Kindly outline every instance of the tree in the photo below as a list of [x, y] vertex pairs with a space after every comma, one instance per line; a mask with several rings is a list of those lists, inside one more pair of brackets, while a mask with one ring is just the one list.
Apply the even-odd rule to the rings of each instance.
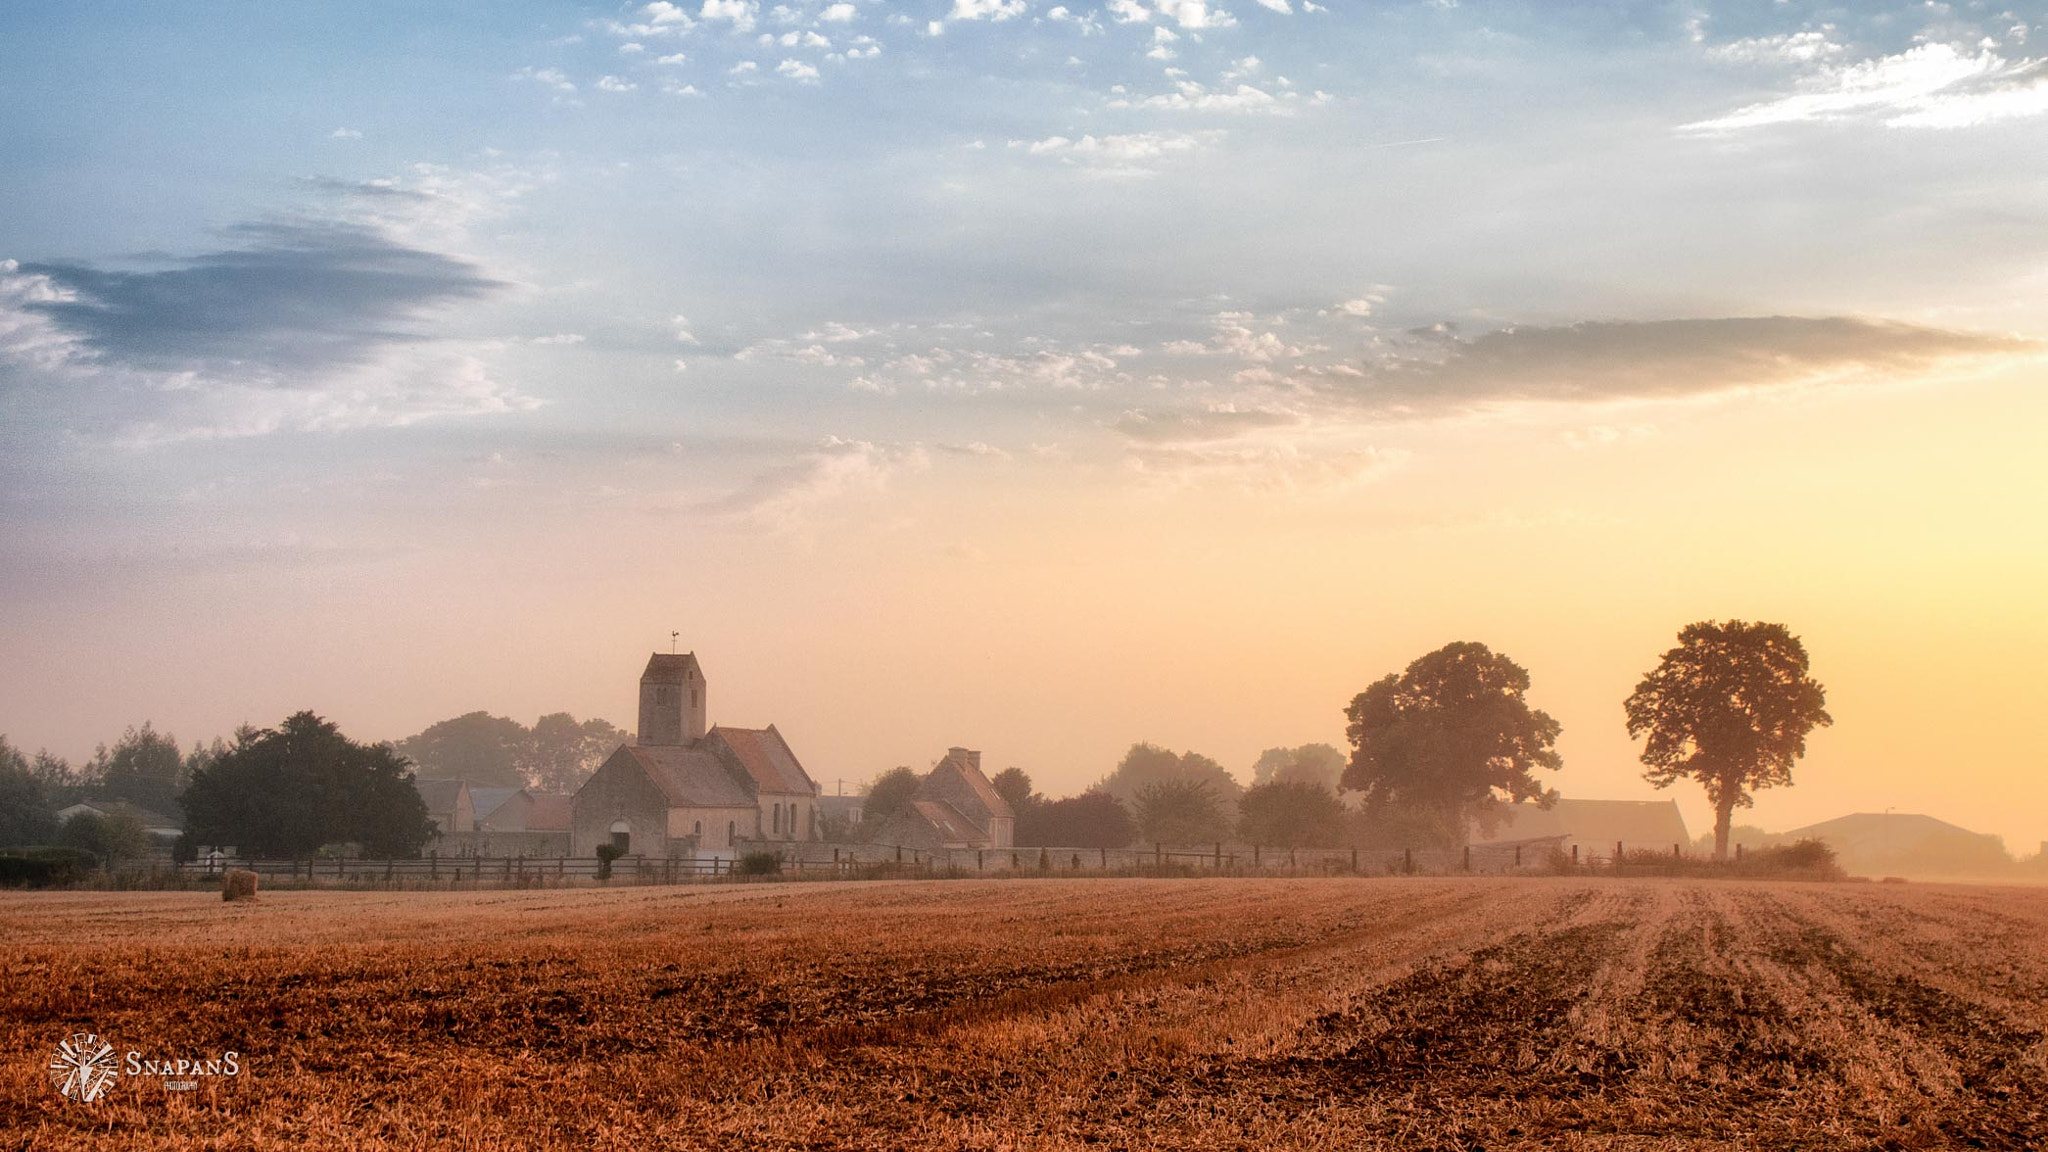
[[1247, 790], [1240, 804], [1239, 835], [1252, 844], [1286, 847], [1325, 847], [1337, 845], [1344, 837], [1347, 814], [1343, 802], [1322, 783], [1285, 779], [1255, 785]]
[[478, 711], [435, 723], [414, 736], [398, 741], [394, 747], [397, 754], [412, 763], [420, 779], [463, 778], [474, 786], [522, 788], [527, 782], [521, 767], [529, 752], [529, 731], [517, 721]]
[[58, 830], [45, 785], [27, 759], [0, 735], [0, 847], [48, 844]]
[[991, 784], [1010, 806], [1014, 814], [1021, 818], [1026, 810], [1044, 801], [1044, 797], [1035, 792], [1029, 775], [1018, 767], [1009, 767], [1000, 772], [991, 780]]
[[1135, 807], [1142, 789], [1149, 785], [1182, 782], [1207, 785], [1215, 802], [1225, 811], [1233, 811], [1244, 787], [1213, 759], [1195, 752], [1177, 753], [1156, 745], [1141, 742], [1132, 745], [1115, 769], [1094, 786]]
[[1104, 849], [1125, 847], [1135, 839], [1136, 827], [1127, 808], [1114, 796], [1104, 791], [1092, 789], [1077, 796], [1038, 803], [1019, 814], [1016, 830], [1016, 843], [1020, 846], [1044, 846]]
[[891, 816], [909, 811], [923, 779], [909, 767], [899, 766], [882, 773], [870, 785], [862, 803], [862, 824], [871, 826]]
[[1253, 766], [1253, 786], [1274, 782], [1295, 781], [1319, 785], [1334, 793], [1339, 787], [1346, 764], [1345, 755], [1334, 747], [1323, 743], [1312, 743], [1293, 748], [1273, 748], [1263, 752]]
[[1791, 784], [1791, 767], [1804, 754], [1806, 737], [1814, 727], [1831, 725], [1822, 684], [1808, 675], [1809, 659], [1801, 641], [1782, 624], [1734, 621], [1691, 623], [1679, 635], [1679, 646], [1667, 651], [1624, 703], [1628, 735], [1646, 741], [1640, 760], [1649, 768], [1644, 777], [1661, 789], [1684, 777], [1699, 780], [1716, 812], [1715, 855], [1725, 860], [1733, 809], [1753, 806], [1753, 789]]
[[1563, 764], [1554, 747], [1561, 726], [1544, 712], [1530, 708], [1524, 698], [1531, 680], [1523, 668], [1479, 643], [1455, 642], [1415, 660], [1399, 675], [1390, 674], [1354, 698], [1346, 710], [1351, 756], [1341, 782], [1345, 788], [1363, 792], [1368, 818], [1397, 817], [1418, 827], [1438, 829], [1439, 844], [1462, 843], [1471, 825], [1493, 828], [1503, 802], [1535, 801], [1547, 806], [1558, 796], [1535, 779], [1534, 770], [1558, 770]]
[[96, 791], [107, 798], [125, 800], [151, 812], [174, 816], [178, 814], [178, 796], [186, 784], [185, 760], [174, 737], [156, 732], [147, 720], [140, 728], [130, 726], [111, 750], [101, 746], [87, 772], [96, 779]]
[[183, 796], [189, 838], [193, 844], [231, 844], [251, 856], [304, 856], [327, 844], [356, 843], [372, 856], [414, 856], [434, 832], [424, 802], [414, 787], [407, 762], [387, 745], [363, 745], [345, 738], [335, 726], [309, 711], [291, 715], [278, 729], [240, 733], [236, 746], [199, 772]]
[[80, 813], [64, 821], [57, 834], [59, 845], [85, 850], [92, 853], [105, 863], [142, 857], [148, 849], [148, 835], [141, 823], [128, 812], [118, 812], [104, 817], [91, 813]]
[[1220, 842], [1229, 835], [1229, 822], [1210, 784], [1205, 781], [1182, 778], [1147, 784], [1139, 789], [1133, 815], [1141, 839], [1149, 843], [1183, 845]]
[[560, 712], [541, 716], [527, 735], [527, 749], [518, 764], [528, 784], [542, 792], [573, 793], [615, 749], [630, 742], [630, 735], [604, 720], [596, 718], [579, 722], [569, 713]]

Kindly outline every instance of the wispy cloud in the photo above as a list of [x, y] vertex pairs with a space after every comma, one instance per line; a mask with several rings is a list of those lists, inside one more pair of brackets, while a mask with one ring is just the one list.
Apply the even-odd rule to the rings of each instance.
[[1742, 107], [1724, 115], [1683, 125], [1686, 132], [1721, 133], [1792, 123], [1870, 118], [1896, 128], [1959, 128], [2048, 113], [2048, 59], [2007, 59], [1985, 46], [1972, 53], [1947, 43], [1924, 43], [1900, 53], [1844, 64], [1835, 62], [1841, 48], [1822, 38], [1800, 37], [1742, 41], [1715, 50], [1721, 58], [1748, 63], [1775, 61], [1814, 65], [1791, 92]]

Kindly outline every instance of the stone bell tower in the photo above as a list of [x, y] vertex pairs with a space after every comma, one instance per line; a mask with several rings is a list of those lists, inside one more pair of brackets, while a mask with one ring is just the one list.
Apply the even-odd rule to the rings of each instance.
[[669, 746], [688, 745], [703, 737], [707, 732], [708, 686], [694, 653], [676, 654], [654, 653], [651, 657], [641, 678], [637, 744], [644, 746]]

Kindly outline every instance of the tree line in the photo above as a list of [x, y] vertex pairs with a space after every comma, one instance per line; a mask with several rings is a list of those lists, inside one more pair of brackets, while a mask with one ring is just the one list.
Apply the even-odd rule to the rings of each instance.
[[[1135, 743], [1110, 773], [1079, 794], [1052, 800], [1037, 792], [1025, 771], [1009, 767], [990, 780], [1015, 812], [1018, 845], [1112, 848], [1154, 843], [1189, 845], [1234, 841], [1283, 847], [1451, 847], [1494, 832], [1517, 804], [1554, 805], [1560, 794], [1539, 775], [1561, 772], [1560, 723], [1527, 701], [1531, 675], [1515, 661], [1477, 642], [1455, 642], [1426, 654], [1357, 693], [1344, 709], [1349, 755], [1325, 743], [1269, 749], [1254, 764], [1249, 788], [1207, 755]], [[1833, 723], [1802, 642], [1782, 624], [1732, 621], [1689, 624], [1622, 704], [1627, 732], [1643, 742], [1644, 777], [1660, 789], [1688, 779], [1703, 786], [1715, 810], [1714, 855], [1726, 858], [1732, 812], [1751, 805], [1757, 789], [1787, 785], [1812, 729]], [[908, 808], [920, 778], [906, 766], [877, 777], [863, 804], [863, 825]]]
[[[1267, 750], [1253, 766], [1249, 788], [1207, 755], [1136, 743], [1109, 773], [1078, 795], [1049, 800], [1015, 767], [991, 781], [1015, 810], [1019, 845], [1119, 848], [1133, 843], [1202, 844], [1232, 840], [1284, 847], [1453, 845], [1494, 829], [1515, 804], [1553, 805], [1559, 794], [1537, 774], [1561, 771], [1558, 721], [1528, 703], [1529, 672], [1481, 643], [1456, 641], [1369, 685], [1344, 707], [1349, 755], [1323, 743]], [[54, 809], [86, 796], [185, 818], [184, 847], [231, 843], [245, 852], [297, 856], [330, 844], [353, 844], [374, 855], [414, 855], [433, 833], [414, 776], [464, 776], [473, 782], [571, 791], [628, 734], [599, 719], [579, 722], [564, 712], [542, 717], [532, 728], [481, 711], [444, 721], [395, 744], [357, 744], [312, 712], [300, 712], [274, 729], [248, 729], [187, 751], [145, 722], [77, 768], [43, 751], [27, 757], [0, 736], [0, 846], [60, 842]], [[1622, 704], [1628, 733], [1643, 742], [1644, 777], [1659, 788], [1697, 780], [1715, 808], [1715, 855], [1725, 858], [1733, 810], [1751, 805], [1756, 789], [1787, 785], [1812, 729], [1832, 723], [1803, 645], [1784, 625], [1735, 621], [1690, 624]], [[915, 772], [899, 767], [874, 781], [863, 805], [865, 827], [909, 806], [920, 782]], [[70, 834], [104, 857], [135, 851], [135, 827], [90, 820]]]

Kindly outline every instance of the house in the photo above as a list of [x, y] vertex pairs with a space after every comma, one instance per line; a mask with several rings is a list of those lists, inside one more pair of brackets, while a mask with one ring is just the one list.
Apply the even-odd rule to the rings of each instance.
[[695, 654], [652, 654], [640, 682], [639, 734], [635, 744], [620, 746], [572, 797], [572, 853], [591, 855], [600, 844], [611, 844], [631, 853], [656, 856], [692, 855], [729, 858], [747, 842], [812, 840], [818, 837], [818, 787], [777, 728], [707, 727], [708, 684]]
[[[567, 795], [544, 793], [523, 789], [471, 789], [476, 799], [476, 830], [490, 832], [568, 832], [572, 821], [572, 798]], [[508, 792], [502, 800], [487, 804], [485, 793]]]
[[474, 818], [471, 830], [481, 829], [510, 802], [524, 794], [523, 788], [487, 787], [471, 785], [469, 789]]
[[1806, 839], [1823, 840], [1835, 851], [1838, 863], [1850, 873], [1861, 875], [1969, 876], [2002, 875], [2011, 862], [2001, 837], [1978, 833], [1923, 814], [1901, 813], [1857, 813], [1787, 831], [1769, 838], [1773, 843], [1784, 844]]
[[1503, 818], [1491, 831], [1477, 830], [1471, 843], [1476, 847], [1488, 844], [1510, 845], [1519, 842], [1561, 837], [1560, 846], [1567, 852], [1574, 846], [1603, 857], [1611, 854], [1618, 842], [1627, 850], [1642, 849], [1668, 852], [1674, 844], [1689, 847], [1692, 842], [1675, 801], [1647, 801], [1560, 799], [1548, 810], [1529, 803], [1510, 805]]
[[424, 780], [415, 778], [413, 783], [425, 804], [437, 836], [445, 837], [474, 831], [476, 823], [475, 803], [469, 785], [463, 779], [438, 779]]
[[1014, 845], [1015, 814], [981, 770], [979, 752], [954, 746], [922, 780], [909, 810], [892, 815], [868, 833], [873, 842], [919, 848], [1007, 849]]
[[95, 799], [72, 804], [56, 811], [55, 816], [60, 824], [78, 815], [93, 815], [103, 819], [118, 816], [125, 816], [133, 819], [144, 831], [152, 848], [171, 848], [183, 832], [182, 821], [119, 799]]

